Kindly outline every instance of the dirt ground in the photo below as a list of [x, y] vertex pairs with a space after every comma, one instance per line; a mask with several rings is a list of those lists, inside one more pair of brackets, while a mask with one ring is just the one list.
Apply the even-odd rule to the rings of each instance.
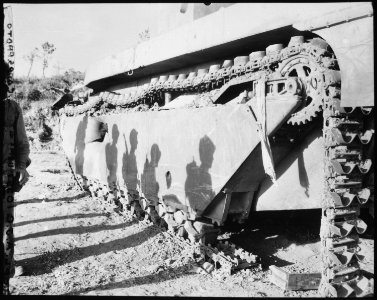
[[[262, 261], [262, 271], [239, 272], [221, 281], [210, 275], [198, 273], [193, 265], [176, 242], [153, 225], [144, 225], [128, 217], [123, 217], [105, 210], [94, 200], [78, 189], [73, 181], [62, 152], [40, 151], [31, 154], [32, 164], [28, 169], [31, 176], [30, 180], [16, 198], [15, 225], [16, 244], [15, 249], [16, 265], [23, 265], [27, 273], [22, 276], [11, 279], [11, 290], [14, 295], [111, 295], [136, 296], [213, 296], [228, 297], [232, 296], [245, 297], [317, 297], [317, 290], [308, 291], [286, 292], [269, 282], [269, 266], [273, 264], [292, 272], [320, 272], [319, 212], [302, 214], [300, 218], [291, 213], [283, 214], [259, 214], [242, 230], [229, 227], [221, 238], [230, 240], [256, 255], [260, 256]], [[370, 276], [374, 276], [374, 244], [373, 235], [369, 231], [361, 240], [362, 254], [366, 256], [362, 267]]]

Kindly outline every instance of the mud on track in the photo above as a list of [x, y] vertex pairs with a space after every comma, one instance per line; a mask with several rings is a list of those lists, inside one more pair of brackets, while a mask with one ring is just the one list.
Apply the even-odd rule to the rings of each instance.
[[[209, 275], [197, 273], [195, 265], [184, 253], [178, 244], [167, 235], [162, 233], [154, 226], [145, 226], [129, 218], [119, 216], [104, 210], [92, 199], [77, 188], [71, 177], [62, 152], [32, 152], [32, 164], [29, 168], [30, 180], [16, 198], [15, 219], [15, 232], [16, 240], [15, 253], [16, 265], [25, 266], [26, 275], [11, 279], [13, 294], [26, 295], [100, 295], [167, 296], [276, 297], [280, 296], [313, 297], [317, 296], [316, 291], [294, 292], [285, 292], [268, 281], [268, 265], [275, 264], [289, 271], [317, 272], [320, 264], [318, 229], [313, 226], [296, 228], [295, 223], [274, 217], [274, 221], [267, 215], [260, 215], [240, 233], [222, 235], [262, 258], [263, 271], [239, 272], [221, 282]], [[361, 241], [362, 252], [366, 257], [362, 268], [374, 275], [374, 241], [372, 236], [365, 236]]]

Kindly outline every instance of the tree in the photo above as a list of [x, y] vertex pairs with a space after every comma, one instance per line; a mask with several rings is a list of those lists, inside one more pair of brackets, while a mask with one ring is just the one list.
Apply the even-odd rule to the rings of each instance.
[[24, 56], [24, 59], [27, 60], [30, 64], [29, 70], [27, 76], [27, 81], [29, 78], [30, 74], [34, 61], [36, 58], [40, 58], [40, 49], [37, 47], [33, 49], [29, 54]]
[[64, 72], [62, 80], [67, 84], [67, 86], [71, 88], [73, 86], [78, 82], [83, 81], [85, 76], [84, 76], [85, 74], [83, 72], [74, 70], [75, 69], [70, 68]]
[[50, 58], [52, 54], [56, 49], [54, 45], [52, 43], [46, 42], [42, 44], [42, 64], [43, 78], [45, 78], [45, 70], [48, 66]]

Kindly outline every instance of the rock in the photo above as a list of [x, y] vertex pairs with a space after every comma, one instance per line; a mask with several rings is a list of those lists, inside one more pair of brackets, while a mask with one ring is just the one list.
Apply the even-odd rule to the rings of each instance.
[[158, 270], [162, 268], [162, 266], [160, 265], [153, 265], [146, 267], [146, 270], [150, 273], [156, 273], [157, 271]]
[[175, 261], [174, 259], [168, 259], [166, 260], [165, 261], [166, 265], [168, 266], [172, 265]]
[[207, 273], [211, 273], [214, 269], [214, 265], [208, 262], [204, 262], [206, 263], [203, 263], [202, 267]]
[[194, 264], [190, 265], [187, 271], [189, 272], [187, 273], [198, 273], [196, 274], [200, 273], [201, 268]]
[[16, 269], [15, 270], [14, 277], [18, 277], [24, 275], [25, 272], [23, 267], [22, 266], [18, 266], [14, 268]]

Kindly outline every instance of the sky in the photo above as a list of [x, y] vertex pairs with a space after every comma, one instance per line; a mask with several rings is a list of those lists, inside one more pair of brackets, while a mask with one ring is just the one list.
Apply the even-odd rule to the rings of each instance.
[[[157, 25], [159, 4], [153, 3], [138, 4], [134, 3], [102, 4], [4, 4], [11, 5], [13, 17], [15, 52], [15, 77], [26, 76], [31, 65], [23, 57], [28, 54], [36, 47], [40, 47], [46, 41], [54, 44], [56, 48], [49, 67], [46, 71], [46, 76], [54, 75], [70, 68], [84, 72], [89, 65], [102, 58], [122, 51], [135, 45], [138, 40], [138, 34], [148, 28], [152, 34]], [[32, 66], [31, 75], [42, 76], [42, 65], [39, 61]]]

